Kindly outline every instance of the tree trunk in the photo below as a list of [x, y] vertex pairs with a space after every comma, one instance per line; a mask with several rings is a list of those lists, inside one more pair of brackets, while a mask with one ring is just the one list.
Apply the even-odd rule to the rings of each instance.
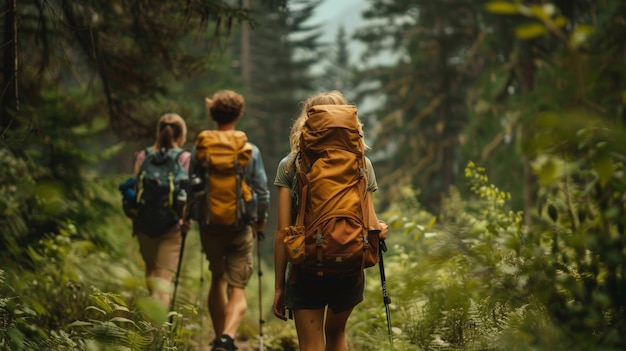
[[[250, 44], [249, 40], [250, 36], [250, 27], [247, 21], [242, 21], [241, 40], [241, 56], [240, 61], [243, 87], [245, 92], [247, 93], [251, 92], [251, 88], [250, 84], [251, 80], [250, 53]], [[249, 10], [249, 0], [242, 0], [242, 9]]]
[[[524, 186], [523, 193], [525, 220], [525, 224], [529, 227], [532, 223], [532, 211], [536, 208], [537, 182], [536, 176], [532, 172], [530, 163], [533, 155], [523, 154], [523, 168]], [[522, 84], [522, 94], [529, 94], [534, 88], [534, 81], [535, 69], [531, 49], [531, 44], [528, 42], [521, 42], [520, 72]], [[522, 142], [525, 142], [530, 137], [531, 129], [522, 123]]]
[[4, 45], [2, 64], [2, 91], [1, 95], [2, 107], [0, 111], [0, 124], [2, 128], [0, 135], [4, 135], [8, 129], [16, 128], [16, 117], [19, 110], [18, 79], [17, 81], [18, 66], [18, 60], [19, 58], [17, 54], [18, 44], [17, 17], [17, 0], [7, 1], [4, 10]]

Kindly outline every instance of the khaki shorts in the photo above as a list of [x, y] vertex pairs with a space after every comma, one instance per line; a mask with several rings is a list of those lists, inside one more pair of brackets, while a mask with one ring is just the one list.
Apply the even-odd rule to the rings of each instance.
[[226, 281], [230, 286], [242, 288], [246, 287], [252, 274], [253, 268], [253, 259], [254, 235], [251, 227], [246, 225], [246, 228], [240, 232], [229, 232], [231, 233], [201, 231], [201, 242], [203, 250], [209, 262], [209, 270], [214, 274], [220, 275], [223, 274]]
[[182, 241], [181, 231], [173, 230], [161, 236], [153, 238], [140, 233], [136, 234], [138, 239], [140, 252], [146, 267], [146, 271], [157, 269], [155, 268], [165, 269], [175, 273], [178, 263]]

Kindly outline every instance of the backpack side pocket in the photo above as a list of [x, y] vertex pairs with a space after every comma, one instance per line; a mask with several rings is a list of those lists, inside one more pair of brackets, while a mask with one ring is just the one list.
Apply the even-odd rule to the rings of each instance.
[[304, 226], [289, 226], [285, 228], [284, 227], [283, 231], [285, 235], [283, 240], [286, 254], [290, 262], [294, 264], [299, 264], [305, 261], [305, 230]]

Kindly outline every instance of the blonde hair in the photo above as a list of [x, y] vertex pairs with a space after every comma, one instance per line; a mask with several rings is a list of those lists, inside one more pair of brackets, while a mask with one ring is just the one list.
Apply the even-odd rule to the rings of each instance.
[[157, 123], [156, 138], [154, 148], [158, 150], [162, 148], [170, 149], [176, 147], [182, 147], [186, 140], [187, 130], [186, 123], [180, 115], [173, 113], [166, 113], [160, 117]]
[[244, 100], [243, 96], [231, 90], [219, 90], [210, 98], [205, 98], [205, 104], [207, 112], [214, 121], [220, 125], [232, 122], [241, 117], [244, 111]]
[[[306, 120], [308, 119], [308, 110], [312, 107], [318, 105], [348, 105], [347, 99], [345, 97], [339, 90], [333, 90], [332, 91], [320, 93], [310, 97], [301, 104], [302, 107], [299, 115], [292, 126], [290, 134], [290, 154], [298, 154], [300, 139]], [[362, 124], [357, 115], [357, 121], [361, 135], [363, 135]], [[363, 146], [367, 149], [367, 144]]]

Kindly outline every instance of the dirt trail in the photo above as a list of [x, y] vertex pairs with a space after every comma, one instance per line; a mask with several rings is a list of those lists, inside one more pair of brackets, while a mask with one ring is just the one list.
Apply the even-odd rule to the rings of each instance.
[[[255, 340], [251, 341], [255, 344], [251, 344], [249, 340], [248, 340], [239, 339], [235, 340], [235, 346], [237, 347], [237, 351], [256, 351], [259, 349], [258, 346], [258, 342]], [[211, 351], [211, 346], [208, 345], [208, 341], [206, 345], [199, 346], [196, 350], [197, 351]], [[208, 340], [212, 340], [213, 336], [212, 333], [207, 340]]]

